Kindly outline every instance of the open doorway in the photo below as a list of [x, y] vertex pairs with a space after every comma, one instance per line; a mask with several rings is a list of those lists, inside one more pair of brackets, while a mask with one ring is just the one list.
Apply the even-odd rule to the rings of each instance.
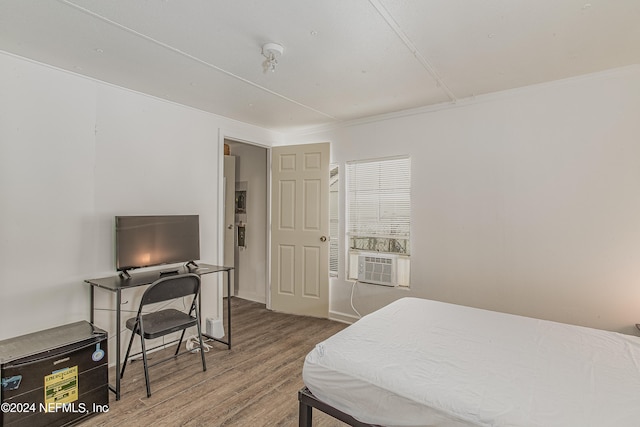
[[232, 294], [241, 298], [262, 303], [267, 302], [268, 276], [268, 220], [269, 216], [268, 189], [269, 180], [268, 157], [268, 149], [260, 146], [225, 138], [224, 174], [225, 178], [224, 265], [234, 266], [234, 284]]

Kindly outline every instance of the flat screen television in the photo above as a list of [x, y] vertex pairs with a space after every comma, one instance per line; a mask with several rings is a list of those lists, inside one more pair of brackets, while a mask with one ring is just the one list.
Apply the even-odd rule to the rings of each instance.
[[164, 215], [160, 216], [115, 216], [115, 242], [116, 270], [123, 271], [138, 268], [184, 262], [192, 262], [200, 259], [199, 223], [199, 215]]

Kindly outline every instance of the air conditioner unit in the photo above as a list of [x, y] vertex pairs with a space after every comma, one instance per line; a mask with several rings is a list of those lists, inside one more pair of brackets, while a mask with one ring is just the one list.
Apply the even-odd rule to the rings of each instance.
[[360, 254], [358, 257], [358, 281], [361, 282], [387, 286], [397, 286], [397, 256], [388, 254], [383, 254], [373, 253], [371, 254]]

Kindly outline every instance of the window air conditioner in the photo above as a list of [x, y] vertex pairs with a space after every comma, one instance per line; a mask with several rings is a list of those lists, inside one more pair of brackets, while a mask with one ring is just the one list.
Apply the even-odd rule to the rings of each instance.
[[360, 254], [358, 257], [358, 281], [361, 282], [387, 286], [397, 286], [397, 256], [389, 254], [382, 254], [374, 253], [372, 254]]

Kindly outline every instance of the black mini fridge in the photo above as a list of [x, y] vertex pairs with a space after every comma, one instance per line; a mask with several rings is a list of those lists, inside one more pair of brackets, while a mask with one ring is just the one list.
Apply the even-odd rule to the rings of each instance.
[[88, 322], [82, 321], [38, 332], [0, 341], [0, 364], [2, 388], [0, 419], [0, 425], [8, 427], [36, 427], [65, 426], [73, 424], [89, 416], [108, 411], [109, 396], [108, 381], [108, 348], [107, 333]]

